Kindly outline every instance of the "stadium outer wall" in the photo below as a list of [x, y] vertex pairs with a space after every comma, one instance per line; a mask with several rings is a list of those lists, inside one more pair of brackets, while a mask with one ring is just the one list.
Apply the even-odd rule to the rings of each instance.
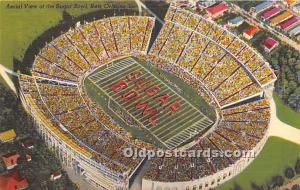
[[98, 189], [108, 190], [125, 190], [129, 189], [129, 180], [118, 180], [117, 178], [113, 179], [107, 175], [110, 171], [100, 171], [101, 165], [90, 158], [87, 157], [82, 154], [74, 149], [63, 140], [58, 137], [54, 132], [49, 129], [46, 122], [44, 122], [35, 109], [28, 103], [27, 99], [21, 89], [19, 92], [19, 96], [23, 106], [27, 113], [31, 115], [34, 121], [36, 131], [40, 134], [40, 136], [44, 141], [49, 149], [54, 152], [56, 157], [60, 160], [63, 165], [67, 167], [72, 169], [75, 173], [81, 177], [90, 184]]
[[253, 157], [245, 157], [239, 160], [235, 163], [231, 165], [223, 170], [216, 172], [215, 174], [191, 181], [177, 182], [165, 182], [155, 181], [144, 179], [142, 181], [142, 189], [145, 190], [162, 190], [166, 189], [173, 190], [207, 190], [211, 188], [213, 188], [231, 179], [237, 175], [242, 171], [248, 166], [250, 165], [250, 164], [260, 152], [262, 149], [268, 138], [269, 128], [268, 130], [264, 136], [260, 141], [252, 150], [255, 156]]

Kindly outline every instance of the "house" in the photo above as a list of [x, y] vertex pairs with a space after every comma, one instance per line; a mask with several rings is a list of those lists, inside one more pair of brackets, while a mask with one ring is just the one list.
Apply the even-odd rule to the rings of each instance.
[[270, 38], [265, 39], [262, 43], [263, 46], [265, 51], [269, 53], [270, 52], [276, 47], [279, 45], [278, 41], [275, 40], [275, 39], [268, 37]]
[[19, 190], [26, 189], [29, 185], [28, 180], [25, 178], [21, 178], [19, 172], [17, 171], [15, 171], [8, 174], [2, 175], [0, 175], [0, 190]]
[[289, 31], [289, 35], [292, 36], [298, 36], [296, 35], [300, 34], [300, 25], [297, 26], [293, 28], [293, 29]]
[[297, 12], [295, 13], [300, 13], [300, 2], [298, 5], [297, 3], [294, 7], [293, 5], [293, 11]]
[[236, 17], [232, 19], [231, 18], [228, 22], [228, 25], [231, 27], [237, 27], [241, 25], [244, 21], [244, 18], [240, 16]]
[[253, 7], [250, 9], [255, 15], [271, 7], [273, 3], [272, 1], [265, 1], [259, 4], [254, 7]]
[[221, 3], [214, 5], [206, 9], [206, 11], [209, 16], [213, 18], [217, 18], [223, 15], [225, 11], [226, 12], [228, 9], [227, 3], [226, 5], [224, 2], [221, 2]]
[[293, 26], [299, 22], [299, 18], [294, 16], [294, 17], [291, 18], [283, 22], [278, 25], [279, 28], [286, 31], [293, 27]]
[[285, 0], [285, 3], [289, 6], [294, 6], [292, 5], [296, 4], [297, 1], [295, 0]]
[[276, 15], [281, 12], [281, 9], [276, 7], [274, 7], [265, 11], [260, 15], [263, 20], [266, 20]]
[[211, 6], [217, 3], [216, 2], [215, 0], [211, 0], [209, 1], [199, 1], [198, 0], [197, 5], [203, 8], [206, 8]]
[[32, 158], [31, 155], [27, 154], [25, 156], [26, 161], [29, 162], [33, 159]]
[[9, 153], [5, 155], [2, 156], [2, 159], [5, 165], [6, 169], [9, 169], [7, 170], [14, 168], [16, 165], [17, 167], [17, 161], [20, 156], [19, 154], [15, 152], [10, 152], [12, 153]]
[[50, 180], [54, 181], [61, 178], [62, 174], [59, 172], [54, 172], [52, 175], [51, 173]]
[[34, 143], [32, 139], [28, 138], [29, 139], [22, 140], [22, 146], [25, 148], [31, 149], [34, 148]]
[[255, 26], [252, 26], [248, 28], [249, 29], [244, 30], [243, 35], [245, 38], [249, 40], [253, 38], [254, 35], [260, 31], [260, 29], [259, 28]]
[[293, 15], [292, 13], [288, 11], [285, 11], [279, 15], [275, 17], [270, 20], [271, 25], [275, 26], [276, 25], [294, 16]]
[[16, 134], [14, 130], [15, 129], [11, 129], [0, 133], [0, 143], [4, 143], [9, 142], [14, 140], [16, 136]]

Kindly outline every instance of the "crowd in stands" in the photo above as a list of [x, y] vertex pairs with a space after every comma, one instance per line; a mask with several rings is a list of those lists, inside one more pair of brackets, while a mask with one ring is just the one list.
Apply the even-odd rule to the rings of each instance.
[[106, 62], [120, 56], [146, 54], [154, 23], [154, 19], [149, 17], [123, 16], [117, 17], [107, 18], [88, 23], [70, 30], [66, 33], [53, 40], [53, 41], [40, 51], [35, 60], [32, 71], [33, 75], [48, 78], [74, 82], [78, 82], [78, 78], [98, 65]]
[[194, 33], [192, 37], [188, 46], [187, 44], [184, 51], [176, 63], [177, 64], [181, 66], [190, 70], [196, 65], [200, 58], [199, 52], [203, 52], [204, 48], [208, 45], [209, 41], [205, 38], [198, 34]]
[[227, 49], [231, 44], [234, 40], [235, 38], [236, 37], [232, 34], [226, 31], [224, 32], [217, 41], [217, 43], [221, 45], [225, 48]]
[[[229, 47], [235, 47], [233, 52], [229, 53], [216, 43], [196, 33], [176, 24], [167, 21], [150, 51], [150, 55], [148, 59], [155, 64], [163, 64], [170, 63], [175, 65], [179, 65], [189, 70], [202, 81], [213, 94], [222, 106], [239, 101], [250, 96], [257, 94], [261, 91], [259, 84], [252, 80], [243, 66], [231, 54], [239, 55], [240, 52], [250, 53], [242, 48], [244, 47], [240, 40], [234, 40]], [[246, 56], [240, 56], [240, 59], [251, 59]], [[238, 49], [239, 52], [235, 50]]]
[[[231, 33], [198, 15], [171, 5], [165, 17], [165, 24], [150, 51], [149, 60], [155, 63], [153, 56], [165, 60], [161, 63], [167, 62], [180, 65], [190, 70], [204, 82], [209, 81], [213, 82], [213, 87], [208, 86], [212, 92], [217, 85], [221, 90], [215, 95], [222, 106], [241, 100], [246, 97], [258, 93], [260, 86], [267, 84], [276, 78], [270, 67], [261, 57], [256, 54], [254, 50], [241, 40], [237, 38]], [[234, 90], [227, 90], [221, 87], [224, 80]], [[242, 87], [232, 79], [241, 77]], [[222, 67], [217, 66], [229, 60], [230, 64], [226, 64]], [[246, 70], [251, 72], [251, 76], [245, 72], [241, 70]], [[250, 84], [252, 76], [257, 79]], [[223, 75], [224, 70], [227, 73], [232, 75]], [[214, 80], [208, 80], [214, 77], [219, 79]], [[226, 91], [234, 93], [229, 95]], [[235, 70], [237, 65], [239, 71]], [[217, 67], [220, 69], [215, 69]]]

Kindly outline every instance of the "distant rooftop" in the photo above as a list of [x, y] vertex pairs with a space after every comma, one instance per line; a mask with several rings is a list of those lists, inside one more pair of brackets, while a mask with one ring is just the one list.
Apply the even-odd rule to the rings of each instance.
[[12, 129], [5, 131], [0, 133], [0, 142], [7, 142], [13, 140], [16, 136], [16, 134], [14, 130]]
[[253, 36], [261, 30], [257, 27], [255, 26], [251, 26], [245, 30], [244, 29], [244, 33], [248, 35], [249, 36]]
[[261, 16], [263, 19], [267, 19], [279, 13], [281, 10], [280, 8], [275, 7], [273, 8], [272, 8], [263, 12], [261, 15]]
[[298, 18], [294, 16], [294, 17], [291, 18], [279, 24], [279, 26], [281, 29], [285, 29], [291, 26], [299, 21], [299, 19]]
[[276, 25], [279, 23], [285, 21], [283, 20], [287, 20], [287, 19], [292, 17], [293, 15], [292, 13], [288, 11], [284, 11], [284, 12], [277, 16], [271, 19], [271, 24]]
[[296, 9], [300, 9], [300, 3], [299, 3], [294, 6]]
[[210, 6], [212, 7], [207, 8], [207, 12], [213, 15], [216, 14], [217, 14], [224, 11], [228, 10], [228, 9], [227, 5], [223, 2], [220, 3], [216, 5]]
[[24, 189], [28, 187], [29, 185], [28, 180], [25, 178], [21, 178], [21, 177], [18, 171], [13, 171], [15, 172], [7, 173], [9, 174], [0, 175], [0, 189], [8, 190], [19, 189]]
[[298, 26], [292, 29], [289, 33], [291, 36], [295, 35], [295, 36], [299, 34], [300, 32], [300, 25], [298, 25]]
[[244, 19], [244, 18], [240, 16], [238, 16], [234, 18], [230, 20], [229, 19], [229, 23], [233, 24], [237, 24], [245, 20]]
[[278, 44], [278, 42], [272, 38], [268, 38], [264, 40], [263, 43], [263, 44], [266, 48], [271, 49]]
[[265, 1], [259, 4], [254, 7], [255, 12], [259, 12], [271, 5], [273, 2], [271, 1]]
[[215, 4], [217, 2], [214, 0], [210, 0], [212, 1], [198, 1], [198, 4], [201, 5], [206, 8], [207, 7], [209, 7]]
[[292, 5], [297, 2], [296, 1], [296, 0], [286, 0], [286, 1], [288, 5]]

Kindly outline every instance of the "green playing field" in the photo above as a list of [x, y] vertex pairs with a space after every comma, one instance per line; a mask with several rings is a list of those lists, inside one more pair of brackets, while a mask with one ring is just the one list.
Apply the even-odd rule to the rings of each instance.
[[[214, 120], [201, 111], [200, 107], [205, 106], [204, 110], [211, 109], [210, 111], [213, 112], [213, 110], [208, 104], [204, 104], [202, 98], [200, 103], [197, 101], [192, 101], [183, 95], [181, 88], [179, 86], [187, 84], [180, 84], [172, 85], [166, 83], [166, 75], [160, 71], [157, 76], [145, 66], [142, 62], [135, 58], [127, 57], [107, 64], [99, 68], [87, 77], [88, 87], [92, 87], [95, 92], [102, 96], [94, 97], [90, 97], [97, 102], [101, 102], [102, 97], [106, 97], [107, 103], [106, 107], [117, 116], [125, 123], [133, 128], [143, 128], [144, 131], [150, 133], [152, 137], [165, 147], [172, 149], [179, 146], [192, 139], [194, 136], [204, 132], [214, 123]], [[193, 97], [197, 96], [194, 91], [189, 93], [194, 93]], [[91, 91], [89, 88], [88, 93]], [[175, 83], [173, 79], [171, 81]]]

